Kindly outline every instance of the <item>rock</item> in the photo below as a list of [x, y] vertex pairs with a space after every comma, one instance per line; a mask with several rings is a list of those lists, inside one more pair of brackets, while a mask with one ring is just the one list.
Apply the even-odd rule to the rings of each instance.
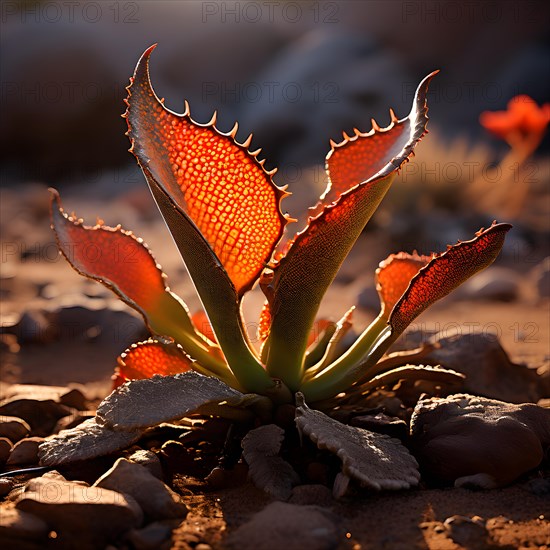
[[23, 313], [16, 324], [12, 327], [15, 335], [16, 335], [19, 343], [23, 345], [28, 343], [43, 344], [51, 342], [57, 339], [58, 335], [58, 330], [55, 321], [55, 317], [50, 313], [44, 310], [28, 310]]
[[488, 269], [480, 273], [462, 285], [458, 291], [456, 298], [479, 300], [503, 301], [508, 302], [516, 300], [520, 291], [520, 280], [519, 276], [514, 270], [501, 267], [493, 266]]
[[131, 495], [139, 504], [147, 517], [151, 520], [174, 518], [184, 519], [187, 514], [187, 507], [180, 501], [180, 497], [155, 476], [145, 467], [120, 457], [115, 463], [111, 469], [98, 479], [93, 486], [122, 492]]
[[[0, 540], [6, 544], [10, 540], [14, 542], [20, 539], [27, 541], [42, 541], [46, 543], [50, 529], [47, 523], [42, 519], [32, 514], [13, 508], [4, 508], [0, 514]], [[15, 543], [13, 546], [4, 545], [4, 548], [19, 548]]]
[[315, 505], [325, 507], [333, 506], [335, 502], [332, 496], [330, 489], [324, 485], [316, 484], [298, 485], [292, 489], [292, 493], [289, 501], [291, 504], [304, 505]]
[[411, 419], [411, 432], [413, 449], [426, 475], [444, 482], [453, 482], [457, 486], [492, 488], [506, 485], [540, 464], [546, 450], [550, 448], [550, 410], [531, 404], [517, 405], [464, 394], [457, 394], [449, 397], [423, 399], [418, 402]]
[[32, 437], [30, 438], [22, 439], [14, 446], [6, 463], [8, 466], [12, 466], [26, 464], [38, 464], [38, 450], [39, 446], [44, 440], [38, 437]]
[[16, 442], [26, 437], [30, 434], [31, 429], [28, 423], [21, 418], [12, 416], [0, 416], [0, 438], [6, 438], [12, 442]]
[[0, 498], [2, 498], [8, 494], [10, 493], [14, 486], [14, 482], [13, 479], [7, 478], [0, 478]]
[[139, 530], [133, 530], [127, 535], [127, 539], [131, 542], [135, 550], [154, 550], [166, 548], [168, 550], [171, 545], [171, 538], [172, 528], [170, 525], [160, 522], [154, 522]]
[[16, 504], [17, 510], [33, 514], [46, 522], [57, 534], [56, 544], [63, 548], [77, 547], [81, 550], [92, 550], [103, 547], [124, 533], [140, 525], [144, 516], [138, 504], [130, 497], [104, 488], [90, 487], [56, 479], [35, 478], [28, 483], [24, 492]]
[[431, 351], [421, 359], [424, 364], [437, 365], [465, 374], [464, 392], [513, 403], [537, 402], [550, 387], [545, 389], [543, 380], [534, 369], [530, 369], [524, 365], [512, 363], [500, 344], [496, 336], [485, 331], [481, 332], [472, 327], [465, 331], [460, 329], [438, 333], [430, 338], [430, 342], [438, 344], [438, 348]]
[[550, 496], [550, 478], [534, 478], [525, 483], [522, 487], [526, 490], [535, 495], [540, 496]]
[[378, 293], [374, 287], [367, 287], [358, 294], [357, 300], [357, 304], [359, 308], [360, 308], [377, 312], [380, 310], [380, 299]]
[[4, 464], [7, 460], [13, 446], [12, 442], [7, 438], [1, 436], [0, 441], [0, 466]]
[[547, 257], [538, 265], [532, 270], [531, 274], [537, 293], [539, 299], [543, 299], [550, 298], [550, 257]]
[[484, 520], [478, 516], [470, 518], [458, 515], [454, 515], [446, 519], [444, 523], [444, 528], [448, 531], [448, 535], [456, 544], [472, 550], [485, 550], [490, 544], [488, 540], [488, 533]]
[[152, 475], [161, 480], [163, 479], [163, 475], [162, 466], [160, 460], [157, 455], [153, 452], [148, 450], [137, 450], [128, 455], [127, 459], [132, 462], [140, 465], [146, 468]]
[[86, 410], [88, 406], [86, 397], [79, 389], [73, 388], [70, 389], [59, 397], [59, 402], [64, 405], [81, 411]]
[[60, 418], [72, 414], [73, 410], [65, 406], [50, 399], [42, 401], [24, 398], [26, 399], [16, 399], [12, 401], [4, 402], [0, 405], [0, 415], [13, 416], [21, 418], [27, 422], [30, 427], [32, 435], [44, 437], [50, 434]]
[[237, 528], [227, 539], [227, 546], [232, 549], [245, 550], [255, 550], [260, 547], [264, 550], [279, 550], [283, 548], [287, 550], [332, 550], [337, 548], [339, 540], [339, 533], [331, 515], [322, 509], [314, 506], [303, 506], [279, 502], [274, 502], [255, 515], [246, 523]]

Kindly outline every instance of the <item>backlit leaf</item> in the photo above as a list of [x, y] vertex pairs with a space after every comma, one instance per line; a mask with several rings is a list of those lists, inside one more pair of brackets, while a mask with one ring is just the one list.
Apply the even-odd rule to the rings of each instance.
[[[425, 132], [427, 117], [426, 95], [429, 83], [435, 72], [424, 79], [418, 88], [410, 115], [400, 126], [406, 138], [394, 140], [394, 147], [385, 151], [386, 164], [381, 167], [366, 163], [375, 171], [362, 180], [353, 181], [351, 188], [347, 190], [332, 204], [324, 207], [320, 214], [311, 220], [305, 230], [298, 234], [287, 253], [274, 268], [274, 275], [269, 283], [261, 286], [270, 302], [272, 319], [270, 333], [267, 343], [267, 369], [272, 376], [284, 379], [294, 389], [298, 389], [310, 329], [317, 313], [321, 300], [343, 261], [390, 186], [400, 166], [406, 161]], [[374, 140], [374, 148], [378, 147], [376, 137], [362, 137], [366, 144], [369, 139]], [[339, 148], [339, 156], [344, 155], [351, 145]]]
[[173, 342], [168, 343], [152, 339], [147, 341], [134, 344], [121, 355], [118, 359], [118, 365], [115, 372], [115, 388], [129, 380], [149, 378], [156, 374], [163, 375], [176, 374], [190, 370], [193, 362], [183, 351], [182, 347]]
[[447, 251], [439, 255], [435, 254], [427, 265], [419, 270], [402, 296], [396, 304], [389, 317], [389, 323], [392, 328], [392, 338], [401, 333], [418, 315], [432, 304], [448, 294], [476, 273], [490, 265], [497, 257], [504, 243], [505, 236], [512, 225], [504, 223], [498, 224], [494, 223], [490, 228], [477, 232], [474, 239], [449, 246]]
[[381, 262], [375, 274], [376, 286], [381, 302], [381, 315], [387, 319], [395, 304], [401, 297], [407, 288], [411, 280], [418, 272], [420, 268], [425, 266], [430, 260], [430, 256], [421, 256], [415, 253], [409, 254], [402, 252], [398, 254], [392, 254], [385, 260]]
[[237, 126], [227, 134], [220, 132], [215, 125], [215, 117], [205, 126], [192, 121], [187, 103], [185, 113], [180, 115], [168, 110], [155, 94], [150, 83], [148, 65], [153, 46], [144, 53], [137, 66], [129, 88], [127, 116], [132, 149], [142, 167], [147, 167], [152, 177], [191, 220], [204, 236], [237, 289], [239, 296], [251, 287], [270, 258], [274, 248], [281, 236], [286, 221], [280, 210], [279, 203], [286, 193], [274, 184], [257, 156], [258, 152], [249, 152], [250, 139], [242, 145], [235, 141]]

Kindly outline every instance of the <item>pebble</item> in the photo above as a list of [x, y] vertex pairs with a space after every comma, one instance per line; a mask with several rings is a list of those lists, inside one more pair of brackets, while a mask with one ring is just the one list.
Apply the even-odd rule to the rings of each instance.
[[133, 530], [128, 533], [127, 538], [132, 544], [135, 550], [154, 550], [169, 549], [171, 545], [171, 540], [172, 526], [159, 522], [154, 522], [141, 529], [137, 530]]
[[15, 444], [6, 463], [9, 466], [28, 464], [38, 464], [38, 447], [44, 440], [43, 438], [35, 437], [31, 437], [29, 438], [23, 439]]
[[153, 452], [148, 450], [137, 450], [128, 455], [127, 459], [132, 462], [140, 465], [146, 468], [152, 475], [161, 480], [163, 479], [163, 475], [162, 466], [160, 460], [157, 455]]
[[8, 438], [2, 437], [0, 439], [0, 465], [2, 465], [6, 462], [13, 447], [13, 444]]
[[57, 534], [57, 544], [63, 548], [79, 548], [79, 550], [92, 550], [105, 547], [106, 544], [115, 540], [122, 534], [141, 525], [143, 518], [143, 514], [138, 504], [131, 497], [103, 488], [87, 487], [74, 483], [57, 479], [35, 478], [28, 483], [16, 505], [17, 510], [35, 515], [47, 523]]
[[16, 442], [26, 437], [30, 434], [31, 429], [28, 423], [21, 418], [12, 416], [0, 416], [0, 438], [6, 438], [12, 442]]
[[4, 403], [0, 407], [0, 415], [14, 416], [22, 419], [26, 421], [30, 427], [32, 435], [44, 437], [51, 434], [58, 420], [63, 417], [71, 414], [75, 411], [67, 407], [50, 399], [44, 401], [24, 398], [26, 399], [18, 399]]
[[514, 270], [502, 267], [492, 266], [492, 267], [480, 273], [462, 285], [456, 296], [465, 299], [479, 299], [484, 300], [509, 302], [517, 299], [520, 291], [520, 280], [519, 276]]
[[7, 478], [0, 478], [0, 498], [2, 498], [10, 493], [14, 486], [14, 482], [13, 479]]
[[378, 293], [374, 287], [367, 287], [358, 294], [357, 300], [357, 304], [360, 308], [377, 312], [380, 310], [380, 299]]
[[532, 274], [534, 281], [535, 286], [539, 298], [542, 299], [550, 298], [550, 257], [547, 257], [539, 264], [533, 269]]
[[526, 482], [522, 487], [531, 493], [538, 496], [550, 496], [550, 478], [535, 478]]
[[187, 514], [187, 507], [180, 501], [180, 497], [161, 481], [145, 467], [120, 457], [115, 463], [112, 468], [99, 478], [93, 486], [123, 492], [132, 496], [140, 505], [148, 519], [153, 520], [176, 518], [184, 519]]
[[475, 516], [471, 518], [459, 515], [455, 515], [446, 519], [443, 524], [448, 533], [450, 538], [457, 544], [472, 550], [482, 550], [488, 547], [488, 533], [485, 522], [481, 517]]
[[0, 539], [4, 544], [4, 548], [19, 548], [19, 540], [30, 541], [47, 541], [47, 537], [50, 529], [46, 521], [32, 514], [13, 508], [6, 508], [4, 507], [0, 516]]
[[243, 550], [255, 550], [259, 548], [263, 550], [302, 550], [306, 548], [310, 550], [333, 550], [338, 547], [339, 533], [332, 516], [321, 508], [313, 506], [303, 506], [280, 502], [274, 502], [266, 507], [237, 529], [228, 537], [227, 542], [229, 548]]
[[55, 320], [51, 313], [44, 310], [28, 310], [23, 313], [16, 324], [14, 325], [13, 330], [20, 344], [26, 344], [30, 343], [45, 344], [56, 340], [58, 336], [58, 329], [56, 325]]

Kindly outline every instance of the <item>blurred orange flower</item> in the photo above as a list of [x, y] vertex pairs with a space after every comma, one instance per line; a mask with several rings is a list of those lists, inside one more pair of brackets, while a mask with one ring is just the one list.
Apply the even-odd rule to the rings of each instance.
[[541, 138], [550, 120], [550, 104], [546, 103], [541, 107], [530, 97], [526, 95], [518, 95], [511, 99], [508, 103], [506, 111], [498, 111], [494, 112], [488, 111], [481, 113], [480, 118], [480, 123], [485, 129], [508, 142], [535, 135]]

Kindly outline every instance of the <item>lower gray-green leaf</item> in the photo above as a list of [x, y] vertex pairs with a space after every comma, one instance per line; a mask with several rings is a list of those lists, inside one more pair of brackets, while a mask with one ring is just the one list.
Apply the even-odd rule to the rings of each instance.
[[235, 390], [216, 378], [205, 376], [193, 371], [168, 376], [156, 375], [148, 379], [130, 381], [114, 390], [99, 406], [97, 412], [97, 419], [100, 424], [104, 424], [116, 430], [131, 430], [153, 426], [161, 423], [179, 419], [195, 411], [200, 407], [208, 403], [221, 403], [226, 402], [231, 405], [237, 405], [243, 400], [244, 394]]
[[45, 440], [39, 447], [39, 461], [42, 466], [57, 466], [62, 464], [94, 458], [100, 456], [107, 455], [130, 446], [140, 438], [145, 430], [121, 431], [115, 431], [96, 423], [95, 418], [90, 418], [74, 428], [62, 431], [53, 437]]
[[392, 490], [406, 489], [418, 484], [420, 477], [416, 460], [398, 439], [343, 424], [329, 417], [320, 411], [312, 410], [305, 404], [302, 394], [297, 394], [296, 424], [301, 434], [305, 434], [321, 449], [326, 449], [337, 455], [342, 461], [343, 473], [360, 482], [363, 486], [377, 490], [387, 489]]
[[284, 430], [274, 424], [268, 424], [252, 430], [242, 439], [243, 455], [249, 467], [249, 476], [255, 486], [277, 499], [286, 500], [290, 497], [293, 486], [299, 483], [299, 477], [290, 464], [280, 457], [279, 453], [284, 436]]

